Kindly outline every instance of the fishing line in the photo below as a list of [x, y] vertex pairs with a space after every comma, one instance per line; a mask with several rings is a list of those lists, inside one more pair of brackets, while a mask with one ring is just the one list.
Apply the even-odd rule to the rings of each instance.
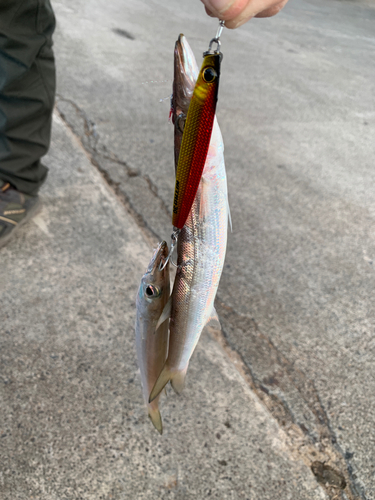
[[168, 79], [170, 80], [156, 81], [152, 80], [150, 81], [146, 81], [141, 83], [142, 85], [147, 84], [153, 84], [158, 83], [156, 84], [162, 83], [173, 82], [173, 80]]
[[169, 95], [161, 99], [159, 99], [159, 103], [160, 101], [161, 103], [167, 100], [170, 100], [171, 99], [171, 95]]
[[[143, 82], [141, 82], [141, 85], [156, 84], [169, 83], [174, 81], [170, 79], [167, 80], [157, 81], [152, 80]], [[169, 100], [171, 99], [171, 95], [169, 95], [167, 96], [159, 99], [159, 102], [162, 103], [167, 100]]]

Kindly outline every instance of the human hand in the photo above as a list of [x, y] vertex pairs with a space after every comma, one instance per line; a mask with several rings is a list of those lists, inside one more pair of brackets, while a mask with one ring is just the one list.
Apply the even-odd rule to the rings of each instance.
[[253, 17], [270, 17], [276, 15], [284, 6], [288, 0], [201, 0], [205, 6], [206, 13], [212, 17], [216, 17], [225, 21], [225, 27], [232, 29], [237, 28], [245, 23]]

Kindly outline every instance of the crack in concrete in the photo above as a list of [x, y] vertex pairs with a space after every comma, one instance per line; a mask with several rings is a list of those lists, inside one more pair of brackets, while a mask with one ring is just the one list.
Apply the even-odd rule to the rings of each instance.
[[[108, 150], [106, 146], [100, 142], [100, 137], [95, 122], [89, 118], [85, 112], [73, 101], [57, 94], [56, 105], [56, 110], [63, 121], [79, 141], [90, 161], [100, 172], [108, 184], [113, 190], [142, 229], [147, 240], [153, 245], [158, 241], [161, 228], [170, 222], [171, 214], [166, 205], [159, 195], [157, 187], [147, 175], [143, 175], [137, 170], [133, 168], [126, 162], [118, 158], [116, 154]], [[146, 211], [150, 204], [142, 204], [146, 192], [153, 196], [164, 217], [160, 218], [160, 210]], [[150, 241], [150, 232], [153, 237]], [[158, 218], [154, 215], [158, 212]]]
[[[255, 320], [227, 305], [218, 296], [216, 306], [222, 325], [222, 332], [210, 329], [211, 335], [218, 341], [248, 384], [288, 435], [292, 451], [310, 467], [320, 484], [324, 486], [331, 500], [369, 500], [363, 488], [356, 479], [349, 461], [340, 447], [314, 383], [279, 351], [268, 337], [259, 328]], [[236, 345], [236, 336], [246, 336], [250, 349], [245, 353], [240, 353]], [[324, 474], [319, 474], [319, 471], [330, 471], [327, 481]], [[306, 418], [306, 406], [313, 418]], [[339, 486], [345, 483], [345, 489]], [[231, 336], [227, 333], [230, 328]]]
[[[217, 308], [222, 325], [222, 332], [208, 328], [210, 333], [224, 350], [246, 382], [283, 429], [288, 437], [291, 451], [311, 469], [318, 481], [325, 489], [331, 500], [369, 500], [363, 488], [357, 481], [349, 460], [337, 442], [336, 437], [314, 383], [279, 351], [268, 336], [262, 333], [254, 319], [233, 309], [217, 295]], [[159, 235], [163, 233], [162, 228], [170, 225], [171, 213], [159, 194], [158, 189], [149, 177], [132, 168], [100, 142], [100, 137], [96, 125], [75, 102], [58, 95], [56, 106], [59, 115], [78, 140], [91, 162], [101, 173], [108, 184], [143, 231], [144, 236], [154, 246], [160, 239]], [[146, 189], [156, 199], [162, 209], [162, 218], [158, 212], [158, 223], [152, 219], [152, 214], [143, 211], [142, 200]], [[236, 338], [248, 336], [248, 348], [245, 352], [237, 346]], [[135, 184], [134, 180], [140, 180], [142, 184]]]

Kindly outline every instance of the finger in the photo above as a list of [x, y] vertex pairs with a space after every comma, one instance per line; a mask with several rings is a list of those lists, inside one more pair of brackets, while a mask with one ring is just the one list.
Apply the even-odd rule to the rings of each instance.
[[201, 0], [204, 5], [209, 12], [215, 17], [225, 20], [229, 20], [234, 18], [238, 16], [246, 7], [251, 0]]
[[[252, 18], [256, 16], [261, 17], [267, 17], [265, 14], [268, 12], [276, 14], [282, 7], [287, 2], [284, 0], [250, 0], [246, 7], [239, 15], [232, 19], [226, 21], [225, 25], [227, 28], [234, 29], [239, 27], [244, 24]], [[283, 4], [279, 7], [280, 3]]]
[[260, 18], [267, 17], [271, 17], [275, 15], [280, 12], [281, 9], [285, 6], [288, 1], [289, 0], [283, 0], [278, 4], [263, 11], [257, 14], [255, 17]]
[[238, 28], [254, 17], [270, 17], [278, 13], [284, 6], [288, 0], [201, 0], [204, 4], [206, 8], [206, 12], [212, 17], [217, 17], [226, 21], [225, 26], [230, 29]]
[[208, 16], [213, 17], [218, 17], [214, 15], [216, 14], [214, 14], [205, 6], [205, 10]]

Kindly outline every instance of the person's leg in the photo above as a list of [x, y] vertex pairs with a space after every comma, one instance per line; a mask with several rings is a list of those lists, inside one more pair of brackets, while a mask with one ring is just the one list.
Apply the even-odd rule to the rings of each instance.
[[36, 195], [47, 174], [47, 168], [41, 164], [40, 159], [47, 151], [50, 143], [51, 121], [55, 92], [55, 70], [52, 46], [52, 36], [55, 26], [55, 20], [51, 5], [49, 0], [0, 0], [0, 183], [3, 187], [7, 183], [17, 190], [28, 195]]
[[36, 213], [39, 202], [37, 194], [47, 175], [47, 168], [41, 164], [40, 159], [47, 151], [50, 143], [51, 123], [55, 92], [55, 69], [52, 48], [52, 36], [55, 26], [55, 20], [50, 0], [0, 0], [0, 247], [7, 243], [17, 226], [25, 222]]

